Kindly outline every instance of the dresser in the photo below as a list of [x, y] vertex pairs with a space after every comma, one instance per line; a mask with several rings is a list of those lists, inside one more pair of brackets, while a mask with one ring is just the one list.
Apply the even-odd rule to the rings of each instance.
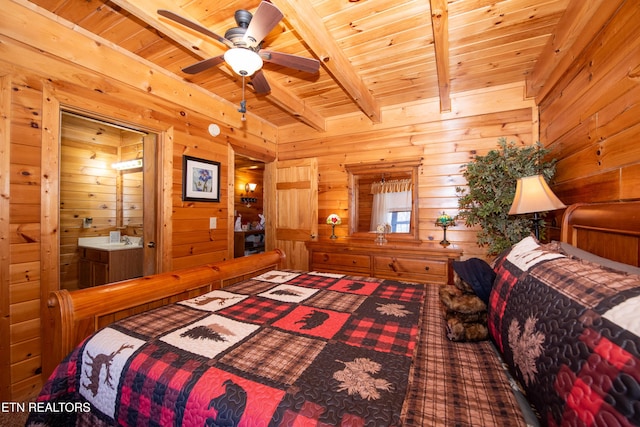
[[309, 271], [330, 272], [425, 283], [442, 284], [452, 283], [453, 275], [452, 262], [462, 257], [462, 250], [452, 247], [444, 248], [435, 242], [417, 243], [389, 243], [378, 245], [371, 241], [343, 239], [310, 241], [306, 243], [309, 254]]

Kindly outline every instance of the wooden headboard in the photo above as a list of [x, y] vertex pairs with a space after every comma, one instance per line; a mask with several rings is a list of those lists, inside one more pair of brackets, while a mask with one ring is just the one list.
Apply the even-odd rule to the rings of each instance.
[[588, 204], [584, 203], [571, 205], [565, 211], [562, 222], [561, 235], [561, 240], [579, 248], [608, 259], [640, 267], [640, 201], [632, 202], [616, 202]]

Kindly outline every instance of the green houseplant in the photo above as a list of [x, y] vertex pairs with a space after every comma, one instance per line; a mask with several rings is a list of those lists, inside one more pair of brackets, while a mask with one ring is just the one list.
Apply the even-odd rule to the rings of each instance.
[[489, 255], [496, 255], [531, 233], [531, 215], [508, 215], [514, 197], [517, 179], [526, 176], [542, 174], [548, 182], [555, 173], [555, 160], [542, 160], [550, 152], [539, 143], [529, 146], [522, 146], [512, 142], [508, 143], [504, 137], [498, 140], [499, 149], [489, 151], [486, 156], [477, 156], [464, 167], [463, 175], [468, 183], [468, 187], [457, 187], [459, 212], [458, 217], [465, 222], [466, 226], [480, 226], [477, 236], [479, 246], [486, 246]]

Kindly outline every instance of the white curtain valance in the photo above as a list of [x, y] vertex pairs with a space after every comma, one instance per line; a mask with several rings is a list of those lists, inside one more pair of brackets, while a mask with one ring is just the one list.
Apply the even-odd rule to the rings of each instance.
[[372, 183], [371, 188], [371, 194], [390, 193], [407, 192], [411, 190], [411, 179], [402, 179], [400, 180], [381, 181]]

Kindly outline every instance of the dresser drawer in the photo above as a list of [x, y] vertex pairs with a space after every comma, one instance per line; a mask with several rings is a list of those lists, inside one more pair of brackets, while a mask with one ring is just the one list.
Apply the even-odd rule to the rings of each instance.
[[446, 260], [384, 256], [374, 256], [374, 276], [402, 280], [444, 284], [447, 283], [448, 273], [447, 269], [448, 261]]
[[369, 255], [362, 255], [338, 253], [318, 252], [313, 251], [311, 262], [311, 270], [351, 273], [363, 273], [369, 275], [371, 270], [371, 259]]

